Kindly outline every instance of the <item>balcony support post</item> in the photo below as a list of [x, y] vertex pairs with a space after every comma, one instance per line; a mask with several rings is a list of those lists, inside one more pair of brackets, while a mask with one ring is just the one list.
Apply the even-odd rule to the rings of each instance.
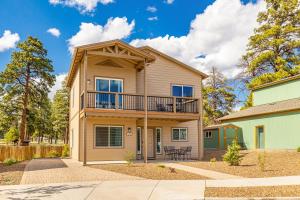
[[173, 97], [173, 111], [175, 114], [177, 109], [176, 106], [177, 106], [176, 103], [176, 97]]
[[119, 108], [119, 93], [116, 93], [115, 96], [115, 110], [118, 110]]
[[[204, 141], [203, 124], [203, 103], [202, 94], [202, 90], [200, 90], [200, 98], [198, 100], [198, 110], [199, 114], [198, 125], [197, 124], [198, 130], [198, 159], [201, 160], [203, 159], [204, 155]], [[202, 80], [200, 83], [200, 88], [202, 88]]]
[[83, 76], [84, 84], [84, 111], [83, 128], [83, 165], [86, 165], [87, 159], [87, 133], [86, 128], [87, 130], [86, 123], [86, 113], [85, 109], [87, 106], [87, 54], [85, 50], [83, 58], [83, 68], [84, 68], [83, 72], [84, 72]]
[[149, 162], [147, 160], [147, 151], [148, 147], [147, 140], [148, 139], [147, 128], [148, 124], [147, 123], [148, 118], [147, 114], [148, 110], [147, 107], [148, 109], [147, 92], [147, 72], [146, 59], [144, 62], [144, 109], [145, 113], [144, 120], [144, 161], [145, 163]]

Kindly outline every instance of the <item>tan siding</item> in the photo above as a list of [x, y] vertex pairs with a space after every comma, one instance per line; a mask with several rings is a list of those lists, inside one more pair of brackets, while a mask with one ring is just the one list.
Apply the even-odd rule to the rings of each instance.
[[[87, 121], [87, 160], [89, 161], [100, 160], [124, 160], [124, 156], [126, 155], [126, 152], [130, 151], [135, 153], [136, 151], [136, 120], [134, 119], [119, 119], [113, 118], [109, 119], [105, 118], [88, 118]], [[124, 147], [122, 148], [98, 148], [94, 147], [95, 137], [94, 133], [94, 129], [95, 125], [113, 125], [124, 126], [123, 129], [123, 141]], [[129, 127], [132, 129], [132, 135], [127, 137], [126, 133]]]
[[[156, 61], [148, 66], [147, 76], [148, 78], [148, 95], [154, 95], [171, 96], [171, 84], [179, 84], [190, 85], [194, 86], [194, 98], [200, 98], [201, 86], [200, 87], [201, 78], [199, 75], [172, 62], [156, 54], [155, 53]], [[143, 93], [143, 71], [138, 73], [137, 83], [138, 87], [137, 90]]]

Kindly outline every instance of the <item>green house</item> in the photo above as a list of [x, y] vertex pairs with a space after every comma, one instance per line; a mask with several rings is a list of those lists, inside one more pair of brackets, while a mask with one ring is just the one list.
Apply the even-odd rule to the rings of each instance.
[[[253, 90], [253, 107], [230, 114], [219, 119], [222, 123], [221, 127], [225, 127], [228, 125], [238, 127], [238, 134], [240, 134], [239, 141], [245, 148], [250, 149], [295, 149], [300, 146], [300, 75], [298, 75], [260, 86]], [[206, 137], [205, 141], [207, 148], [211, 146], [216, 147], [215, 142], [219, 141], [219, 148], [224, 148], [221, 141], [224, 140], [222, 133], [218, 133], [221, 138], [213, 142], [208, 142]], [[213, 133], [216, 134], [214, 129]]]

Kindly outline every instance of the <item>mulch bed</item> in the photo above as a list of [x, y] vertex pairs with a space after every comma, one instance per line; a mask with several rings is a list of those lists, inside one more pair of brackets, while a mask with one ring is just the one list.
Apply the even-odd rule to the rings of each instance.
[[275, 186], [255, 187], [245, 187], [224, 188], [207, 187], [205, 191], [205, 197], [257, 197], [300, 197], [300, 185], [294, 185], [292, 186]]
[[0, 163], [0, 185], [12, 185], [19, 184], [21, 180], [25, 167], [28, 162], [29, 161], [25, 161], [10, 165], [12, 166], [7, 166], [2, 163]]
[[92, 165], [89, 167], [97, 168], [101, 169], [129, 175], [134, 176], [140, 177], [148, 179], [159, 180], [185, 180], [204, 179], [208, 179], [208, 178], [195, 174], [175, 169], [172, 173], [172, 169], [169, 168], [162, 165], [152, 164], [134, 164], [131, 166], [129, 166], [125, 164], [108, 164], [106, 165]]
[[[211, 152], [209, 154], [210, 158], [207, 155], [205, 161], [185, 162], [181, 163], [181, 164], [190, 166], [200, 168], [217, 171], [230, 174], [239, 176], [252, 178], [257, 177], [268, 177], [283, 176], [300, 175], [300, 152], [283, 151], [265, 152], [265, 166], [264, 170], [261, 170], [258, 160], [258, 155], [263, 152], [253, 151], [243, 151], [240, 153], [244, 156], [240, 166], [230, 166], [225, 162], [223, 162], [221, 158], [220, 153], [216, 151], [215, 154]], [[209, 162], [210, 159], [214, 157], [218, 158], [216, 162]]]

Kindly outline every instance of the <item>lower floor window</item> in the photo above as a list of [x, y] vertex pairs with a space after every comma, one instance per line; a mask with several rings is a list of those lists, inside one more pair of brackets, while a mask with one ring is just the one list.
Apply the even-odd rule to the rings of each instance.
[[172, 128], [172, 141], [187, 141], [187, 128]]
[[123, 145], [123, 127], [121, 126], [96, 126], [95, 129], [95, 146], [98, 147], [122, 147]]

